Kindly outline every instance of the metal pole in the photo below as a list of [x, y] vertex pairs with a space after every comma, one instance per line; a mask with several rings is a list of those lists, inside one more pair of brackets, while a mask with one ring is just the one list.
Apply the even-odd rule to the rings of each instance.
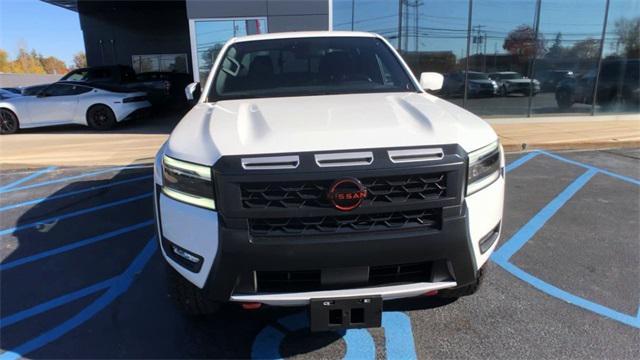
[[398, 52], [402, 53], [401, 52], [402, 48], [402, 30], [403, 6], [403, 1], [405, 0], [398, 0], [399, 5], [398, 16]]
[[592, 117], [595, 113], [595, 109], [597, 98], [597, 91], [599, 83], [599, 79], [602, 65], [604, 46], [605, 37], [606, 33], [606, 29], [608, 21], [608, 16], [609, 10], [610, 0], [606, 0], [606, 5], [605, 9], [604, 20], [600, 42], [599, 55], [596, 76], [595, 78], [593, 91], [591, 113]]
[[468, 84], [469, 62], [471, 42], [472, 18], [473, 0], [469, 0], [468, 11], [468, 15], [467, 38], [466, 54], [465, 69], [464, 90], [463, 101], [463, 107], [466, 107], [466, 105], [468, 94]]
[[535, 73], [535, 64], [538, 52], [539, 34], [540, 13], [541, 9], [541, 0], [537, 0], [536, 5], [536, 11], [534, 16], [535, 20], [534, 35], [535, 42], [534, 51], [533, 57], [530, 63], [529, 74], [529, 79], [530, 83], [529, 88], [529, 95], [527, 113], [527, 117], [531, 117], [532, 105], [533, 96], [534, 90], [534, 82], [533, 84]]
[[351, 11], [352, 9], [351, 20], [351, 31], [354, 31], [354, 27], [355, 9], [355, 0], [352, 0], [352, 6]]

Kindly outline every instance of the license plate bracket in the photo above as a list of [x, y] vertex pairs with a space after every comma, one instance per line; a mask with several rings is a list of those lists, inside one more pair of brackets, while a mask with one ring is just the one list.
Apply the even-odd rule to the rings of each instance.
[[365, 328], [378, 327], [381, 325], [382, 303], [382, 298], [378, 296], [371, 297], [360, 297], [332, 299], [310, 299], [310, 328], [312, 332], [324, 331], [328, 331], [353, 328]]

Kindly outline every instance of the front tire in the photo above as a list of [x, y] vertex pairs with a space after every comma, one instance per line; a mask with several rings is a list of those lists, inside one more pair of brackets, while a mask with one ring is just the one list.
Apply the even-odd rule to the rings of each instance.
[[567, 90], [558, 90], [556, 93], [556, 101], [560, 109], [565, 110], [569, 109], [573, 104], [572, 97], [571, 93]]
[[87, 124], [92, 128], [96, 130], [108, 130], [112, 128], [116, 125], [116, 120], [115, 116], [113, 112], [108, 106], [104, 105], [93, 105], [87, 112]]
[[11, 111], [7, 109], [0, 109], [0, 134], [3, 135], [8, 134], [12, 134], [18, 131], [19, 127], [19, 122], [17, 116]]
[[215, 313], [220, 309], [221, 303], [213, 301], [206, 297], [202, 290], [187, 280], [168, 264], [165, 264], [168, 289], [168, 295], [181, 310], [187, 314], [196, 316], [207, 315]]

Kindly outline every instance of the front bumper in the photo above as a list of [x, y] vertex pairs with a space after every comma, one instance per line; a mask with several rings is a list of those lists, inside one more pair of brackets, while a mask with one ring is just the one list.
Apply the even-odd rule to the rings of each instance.
[[[406, 229], [372, 232], [361, 232], [331, 236], [287, 237], [264, 239], [253, 236], [233, 219], [226, 218], [219, 213], [185, 204], [165, 196], [160, 190], [160, 179], [156, 177], [156, 207], [159, 233], [164, 257], [178, 272], [205, 292], [211, 299], [221, 301], [260, 302], [265, 304], [286, 306], [307, 304], [311, 299], [379, 295], [385, 300], [415, 296], [431, 291], [462, 286], [473, 283], [479, 270], [495, 248], [501, 225], [504, 190], [504, 176], [501, 176], [495, 183], [465, 199], [461, 194], [442, 208], [442, 221], [438, 229]], [[349, 271], [366, 268], [372, 273], [377, 269], [404, 264], [424, 264], [428, 269], [420, 279], [413, 279], [409, 282], [368, 282], [362, 279], [350, 285], [323, 284], [325, 270]], [[293, 274], [300, 273], [320, 273], [318, 287], [304, 290], [268, 292], [259, 290], [260, 273], [272, 274], [283, 271]], [[203, 257], [197, 271], [185, 267], [171, 251], [171, 243]]]

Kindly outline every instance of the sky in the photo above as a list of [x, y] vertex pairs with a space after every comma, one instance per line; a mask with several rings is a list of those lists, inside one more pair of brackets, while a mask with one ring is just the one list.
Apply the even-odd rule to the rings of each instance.
[[64, 61], [71, 66], [73, 55], [84, 50], [83, 37], [77, 13], [37, 0], [0, 0], [0, 48], [6, 50], [9, 54], [10, 59], [14, 58], [21, 46], [29, 50], [33, 49], [45, 56], [54, 56]]

